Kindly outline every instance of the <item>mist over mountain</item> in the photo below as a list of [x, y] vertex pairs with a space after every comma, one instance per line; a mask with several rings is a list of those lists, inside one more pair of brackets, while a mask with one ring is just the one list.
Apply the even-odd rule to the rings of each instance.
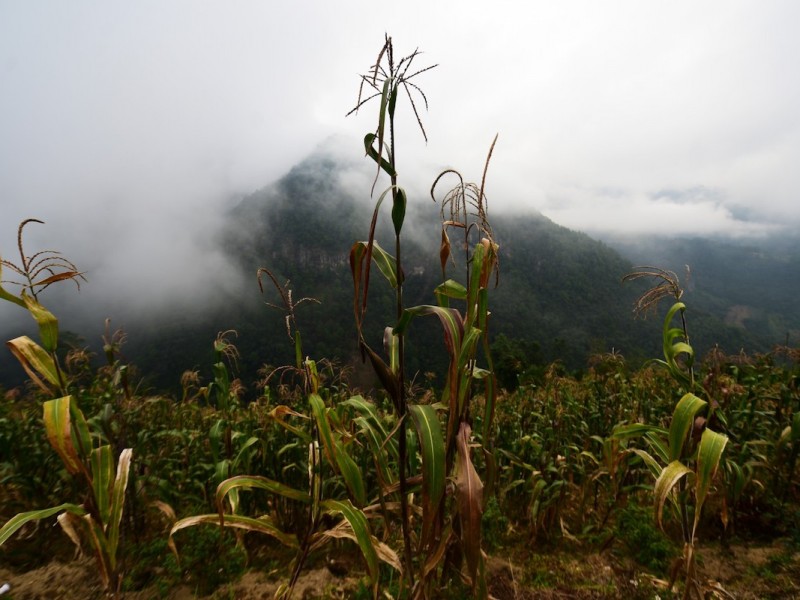
[[[221, 222], [203, 241], [214, 261], [190, 287], [190, 297], [173, 299], [148, 311], [146, 303], [131, 303], [131, 314], [111, 324], [124, 326], [128, 336], [124, 357], [139, 367], [147, 385], [160, 389], [175, 389], [184, 370], [197, 369], [208, 381], [214, 338], [224, 330], [240, 350], [239, 371], [248, 386], [254, 384], [260, 366], [292, 363], [293, 349], [286, 328], [280, 297], [268, 276], [261, 276], [262, 293], [255, 273], [266, 268], [282, 286], [288, 281], [294, 302], [309, 298], [297, 306], [296, 317], [306, 356], [331, 359], [353, 366], [357, 381], [368, 384], [371, 373], [360, 365], [353, 316], [352, 281], [347, 257], [353, 241], [366, 239], [380, 184], [370, 196], [375, 173], [366, 161], [345, 160], [328, 145], [293, 167], [285, 176], [241, 200], [221, 218]], [[727, 352], [761, 352], [788, 338], [796, 343], [800, 325], [794, 301], [800, 284], [799, 244], [788, 242], [768, 249], [717, 240], [598, 240], [560, 226], [539, 213], [488, 215], [501, 252], [499, 286], [490, 292], [491, 334], [528, 347], [530, 359], [544, 363], [559, 359], [570, 369], [585, 368], [590, 354], [619, 351], [634, 365], [660, 354], [661, 317], [634, 320], [632, 306], [643, 285], [621, 285], [621, 278], [636, 264], [653, 264], [682, 273], [684, 264], [692, 265], [686, 295], [692, 341], [700, 357], [717, 343]], [[428, 196], [410, 193], [408, 215], [404, 229], [405, 305], [434, 304], [433, 289], [443, 279], [439, 263], [440, 209]], [[96, 351], [106, 313], [89, 295], [66, 287], [42, 301], [60, 318], [65, 341], [91, 345]], [[443, 368], [446, 354], [436, 319], [417, 319], [407, 342], [409, 372], [421, 374]], [[384, 327], [393, 323], [393, 292], [376, 271], [365, 330], [378, 348]], [[22, 370], [7, 353], [0, 361], [0, 385], [15, 385], [23, 379]], [[36, 335], [32, 320], [20, 310], [13, 321], [0, 325], [10, 333]], [[387, 202], [378, 221], [378, 240], [388, 249], [393, 243]], [[456, 264], [447, 276], [460, 279], [464, 266]], [[104, 283], [91, 281], [84, 288]]]
[[797, 300], [800, 295], [800, 235], [782, 234], [769, 237], [743, 238], [641, 236], [605, 240], [608, 244], [637, 265], [655, 265], [674, 271], [684, 281], [687, 303], [695, 309], [707, 313], [712, 319], [741, 332], [743, 348], [751, 350], [765, 350], [776, 344], [797, 345], [800, 341], [800, 312]]

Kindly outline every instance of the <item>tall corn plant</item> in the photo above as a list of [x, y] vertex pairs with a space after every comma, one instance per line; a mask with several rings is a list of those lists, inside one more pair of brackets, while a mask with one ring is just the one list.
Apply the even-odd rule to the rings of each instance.
[[[672, 567], [670, 587], [682, 570], [685, 579], [683, 598], [704, 598], [703, 586], [696, 573], [695, 549], [702, 508], [709, 494], [728, 439], [725, 435], [713, 431], [706, 426], [714, 413], [708, 402], [694, 394], [703, 392], [696, 383], [693, 365], [695, 352], [690, 344], [685, 314], [686, 306], [681, 300], [683, 292], [676, 273], [652, 267], [639, 267], [622, 280], [629, 281], [644, 278], [655, 279], [657, 283], [643, 294], [637, 302], [636, 310], [640, 312], [653, 309], [663, 297], [672, 296], [675, 301], [667, 313], [662, 327], [662, 342], [664, 359], [655, 361], [666, 368], [683, 393], [673, 412], [669, 430], [638, 424], [618, 427], [614, 434], [619, 437], [643, 434], [651, 451], [635, 449], [656, 478], [654, 489], [656, 523], [663, 529], [663, 513], [665, 505], [669, 504], [678, 518], [683, 542], [683, 554]], [[680, 317], [680, 327], [673, 324], [676, 317]]]
[[[481, 597], [486, 595], [481, 549], [481, 516], [484, 508], [483, 485], [472, 460], [473, 382], [482, 381], [486, 385], [481, 434], [487, 464], [491, 464], [491, 437], [496, 385], [489, 354], [488, 333], [488, 287], [497, 266], [497, 248], [488, 223], [484, 190], [486, 171], [480, 185], [466, 184], [458, 173], [448, 169], [435, 180], [430, 193], [434, 199], [438, 184], [447, 176], [457, 176], [458, 184], [444, 196], [441, 207], [443, 222], [440, 256], [444, 282], [434, 291], [437, 304], [406, 307], [403, 300], [403, 272], [401, 234], [406, 214], [407, 194], [398, 184], [395, 124], [395, 112], [399, 95], [407, 95], [423, 137], [425, 133], [414, 98], [416, 94], [427, 105], [424, 93], [411, 79], [432, 68], [412, 69], [417, 51], [396, 62], [391, 38], [387, 36], [374, 65], [362, 77], [356, 111], [372, 98], [379, 102], [377, 128], [364, 137], [365, 152], [377, 165], [376, 182], [382, 171], [391, 182], [375, 204], [367, 240], [354, 243], [349, 256], [354, 285], [354, 314], [362, 356], [370, 362], [387, 393], [398, 419], [397, 486], [386, 486], [399, 492], [405, 575], [414, 597], [431, 597], [437, 575], [446, 576], [445, 562], [453, 566], [466, 561], [466, 578]], [[414, 317], [436, 316], [441, 324], [445, 344], [450, 360], [444, 389], [439, 406], [415, 403], [408, 395], [405, 368], [405, 336]], [[394, 324], [383, 329], [383, 355], [370, 346], [363, 331], [373, 262], [395, 291]], [[421, 484], [422, 531], [412, 532], [409, 502], [409, 456], [406, 431], [409, 418], [416, 432], [422, 461]], [[376, 241], [376, 226], [381, 204], [391, 197], [391, 219], [394, 230], [394, 256], [385, 250]], [[447, 266], [453, 258], [450, 230], [460, 230], [466, 275], [463, 284], [447, 277]], [[488, 368], [479, 367], [476, 359], [482, 349]], [[448, 500], [446, 492], [448, 477], [455, 491]], [[374, 92], [364, 98], [365, 86]], [[445, 427], [440, 421], [439, 412], [444, 412]], [[450, 303], [463, 303], [462, 311]]]
[[[58, 515], [58, 521], [67, 535], [80, 547], [81, 538], [88, 540], [94, 552], [103, 584], [111, 593], [118, 590], [120, 579], [118, 555], [121, 522], [133, 450], [126, 448], [116, 458], [111, 445], [97, 442], [102, 439], [100, 435], [91, 433], [87, 420], [68, 390], [68, 384], [56, 353], [58, 342], [58, 322], [55, 316], [39, 302], [39, 294], [53, 283], [72, 280], [77, 284], [84, 278], [74, 264], [55, 251], [44, 250], [27, 257], [24, 250], [23, 237], [24, 228], [31, 223], [43, 223], [35, 219], [27, 219], [20, 224], [18, 232], [19, 265], [0, 258], [0, 298], [26, 309], [38, 324], [41, 345], [24, 335], [5, 343], [36, 385], [46, 394], [60, 396], [43, 403], [43, 420], [49, 442], [60, 458], [67, 472], [83, 483], [85, 496], [83, 504], [64, 503], [54, 507], [18, 513], [0, 529], [0, 545], [27, 523]], [[16, 274], [23, 282], [1, 280], [4, 266]], [[3, 284], [14, 284], [21, 288], [18, 296], [3, 288]]]

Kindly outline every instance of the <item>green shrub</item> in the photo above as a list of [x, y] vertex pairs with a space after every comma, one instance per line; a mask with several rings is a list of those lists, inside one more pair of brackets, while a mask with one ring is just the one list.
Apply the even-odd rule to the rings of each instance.
[[647, 569], [660, 575], [666, 574], [672, 561], [679, 553], [677, 547], [665, 536], [658, 529], [654, 521], [651, 507], [643, 507], [637, 504], [630, 504], [619, 512], [616, 524], [616, 535], [636, 561]]

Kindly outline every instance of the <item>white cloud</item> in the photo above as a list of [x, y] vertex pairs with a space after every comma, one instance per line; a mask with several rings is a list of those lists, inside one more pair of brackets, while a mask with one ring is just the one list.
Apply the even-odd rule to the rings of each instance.
[[[32, 242], [56, 246], [93, 266], [93, 281], [106, 278], [118, 291], [154, 283], [164, 290], [203, 280], [203, 264], [219, 267], [213, 252], [202, 243], [232, 199], [270, 183], [332, 134], [351, 135], [353, 157], [360, 156], [359, 138], [373, 127], [374, 106], [345, 119], [356, 98], [358, 77], [375, 59], [385, 31], [393, 35], [400, 55], [421, 47], [418, 65], [441, 65], [418, 79], [431, 105], [423, 117], [430, 141], [424, 143], [406, 106], [399, 109], [398, 158], [405, 183], [425, 200], [431, 178], [446, 165], [462, 169], [468, 179], [479, 180], [493, 134], [500, 133], [487, 184], [491, 207], [507, 210], [539, 209], [562, 225], [588, 231], [760, 234], [777, 223], [796, 226], [800, 221], [800, 122], [800, 79], [797, 74], [799, 4], [787, 2], [614, 2], [405, 2], [399, 5], [311, 0], [289, 3], [199, 1], [68, 3], [0, 3], [0, 253], [14, 252], [17, 222], [32, 215], [49, 223], [31, 234]], [[659, 190], [714, 190], [717, 195], [680, 202], [658, 197]]]

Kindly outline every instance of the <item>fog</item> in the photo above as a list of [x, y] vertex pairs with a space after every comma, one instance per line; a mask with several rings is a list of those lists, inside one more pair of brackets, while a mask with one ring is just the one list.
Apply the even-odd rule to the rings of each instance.
[[[431, 108], [422, 114], [429, 141], [423, 140], [406, 105], [399, 108], [397, 157], [402, 181], [425, 203], [431, 179], [444, 167], [459, 167], [469, 179], [479, 179], [491, 139], [500, 133], [487, 185], [492, 210], [539, 211], [564, 226], [600, 235], [657, 233], [757, 237], [795, 228], [800, 220], [799, 84], [795, 64], [800, 42], [795, 32], [800, 6], [791, 2], [675, 2], [657, 5], [638, 2], [462, 2], [382, 4], [317, 0], [291, 3], [182, 1], [76, 2], [0, 2], [0, 255], [15, 262], [17, 223], [31, 216], [47, 222], [27, 228], [30, 249], [59, 248], [87, 274], [75, 317], [98, 322], [108, 316], [122, 322], [156, 309], [225, 302], [244, 285], [214, 244], [223, 215], [243, 197], [281, 177], [295, 164], [332, 138], [342, 156], [362, 157], [361, 137], [373, 129], [374, 105], [345, 118], [357, 100], [358, 76], [374, 62], [386, 31], [393, 35], [399, 56], [420, 48], [419, 66], [440, 65], [417, 79]], [[15, 306], [0, 308], [0, 328], [29, 318]]]

